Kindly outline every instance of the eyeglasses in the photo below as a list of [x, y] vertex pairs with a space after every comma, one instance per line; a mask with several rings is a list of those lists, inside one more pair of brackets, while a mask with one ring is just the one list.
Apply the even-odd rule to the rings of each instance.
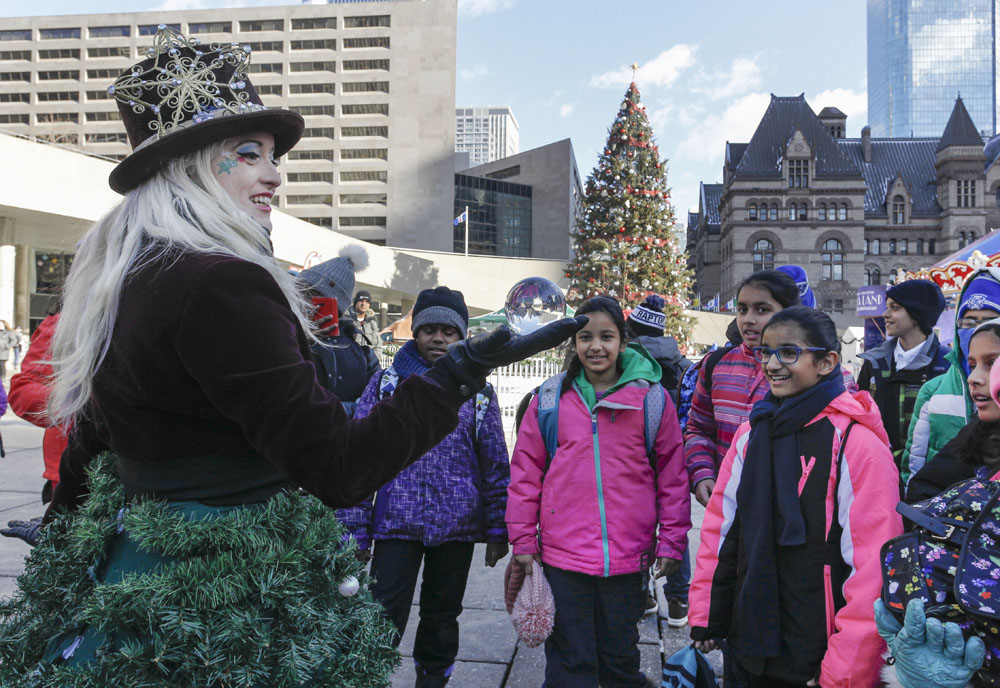
[[971, 329], [996, 318], [989, 316], [984, 318], [964, 317], [958, 321], [958, 329]]
[[775, 349], [762, 346], [757, 346], [752, 349], [754, 358], [757, 362], [764, 364], [768, 362], [773, 355], [777, 356], [779, 363], [786, 365], [791, 365], [797, 362], [800, 356], [803, 351], [816, 352], [827, 352], [827, 349], [818, 347], [810, 347], [782, 346]]

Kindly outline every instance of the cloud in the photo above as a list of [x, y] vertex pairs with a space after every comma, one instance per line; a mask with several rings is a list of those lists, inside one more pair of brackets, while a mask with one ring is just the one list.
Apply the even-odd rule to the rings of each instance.
[[566, 103], [561, 106], [559, 110], [559, 116], [563, 118], [569, 117], [573, 111], [574, 105], [570, 103]]
[[478, 16], [508, 9], [515, 5], [515, 0], [458, 0], [458, 11], [461, 16]]
[[829, 106], [836, 107], [846, 114], [848, 118], [848, 124], [859, 132], [861, 128], [867, 124], [867, 90], [855, 90], [843, 88], [835, 88], [823, 91], [806, 99], [817, 114], [823, 108]]
[[472, 81], [486, 76], [491, 73], [485, 63], [480, 62], [470, 67], [461, 69], [460, 74], [461, 78], [467, 81]]
[[[669, 87], [679, 78], [681, 74], [696, 64], [695, 55], [698, 45], [677, 44], [657, 56], [639, 67], [636, 80], [644, 86], [658, 86]], [[592, 86], [603, 88], [610, 87], [622, 87], [632, 81], [632, 69], [630, 66], [606, 72], [592, 77], [591, 82]]]
[[759, 56], [749, 57], [738, 57], [733, 60], [729, 71], [719, 71], [712, 73], [702, 73], [697, 80], [707, 86], [691, 88], [692, 92], [702, 94], [712, 100], [718, 100], [735, 97], [759, 87], [763, 81], [760, 67], [757, 61]]
[[561, 89], [554, 92], [552, 96], [545, 103], [546, 107], [550, 107], [556, 104], [560, 100], [562, 99], [565, 93], [565, 89]]
[[705, 115], [698, 126], [691, 128], [677, 148], [677, 156], [700, 162], [721, 162], [724, 156], [726, 141], [739, 142], [749, 141], [770, 102], [770, 95], [766, 93], [750, 93], [730, 102], [722, 113]]

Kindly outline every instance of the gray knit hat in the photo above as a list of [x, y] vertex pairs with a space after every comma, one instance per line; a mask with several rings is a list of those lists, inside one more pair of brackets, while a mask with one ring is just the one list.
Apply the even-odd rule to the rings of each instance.
[[440, 286], [435, 288], [422, 290], [419, 294], [413, 308], [411, 329], [414, 335], [421, 326], [428, 324], [448, 325], [454, 327], [460, 331], [462, 338], [466, 338], [468, 323], [468, 312], [462, 292]]
[[299, 273], [298, 278], [324, 297], [334, 297], [337, 301], [340, 314], [351, 305], [351, 299], [355, 286], [355, 273], [364, 270], [368, 264], [368, 253], [362, 246], [349, 244], [341, 249], [339, 257], [325, 261]]

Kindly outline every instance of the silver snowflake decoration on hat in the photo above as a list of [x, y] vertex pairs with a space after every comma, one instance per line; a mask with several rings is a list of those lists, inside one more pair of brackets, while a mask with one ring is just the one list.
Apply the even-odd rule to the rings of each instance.
[[[250, 96], [245, 90], [250, 57], [250, 45], [212, 44], [203, 51], [199, 39], [188, 39], [171, 27], [160, 25], [152, 47], [147, 50], [147, 59], [120, 76], [107, 90], [116, 100], [127, 105], [137, 114], [150, 111], [155, 115], [147, 125], [160, 137], [186, 126], [228, 115], [241, 114], [266, 109], [262, 105], [250, 102]], [[233, 67], [229, 83], [220, 84], [217, 80], [227, 64]]]

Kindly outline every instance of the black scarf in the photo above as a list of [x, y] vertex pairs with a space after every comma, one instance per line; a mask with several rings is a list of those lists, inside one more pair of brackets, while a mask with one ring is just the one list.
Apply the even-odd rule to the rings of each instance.
[[799, 502], [798, 487], [799, 452], [796, 432], [819, 415], [831, 401], [845, 391], [842, 371], [838, 365], [834, 371], [820, 379], [814, 386], [791, 398], [779, 400], [770, 393], [754, 405], [750, 415], [751, 429], [737, 496], [741, 533], [747, 557], [747, 567], [737, 605], [737, 618], [742, 638], [753, 639], [739, 650], [753, 656], [771, 658], [780, 656], [779, 600], [778, 596], [776, 545], [792, 546], [805, 544], [805, 525]]

